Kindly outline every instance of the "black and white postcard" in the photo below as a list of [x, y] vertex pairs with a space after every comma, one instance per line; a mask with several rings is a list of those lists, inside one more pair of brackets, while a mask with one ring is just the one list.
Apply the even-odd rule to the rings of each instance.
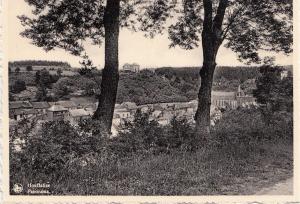
[[276, 202], [289, 202], [300, 201], [297, 180], [297, 151], [299, 147], [297, 128], [297, 71], [299, 64], [296, 39], [297, 1], [287, 0], [7, 0], [2, 2], [3, 30], [2, 92], [3, 98], [3, 179], [4, 200], [12, 202], [54, 201], [88, 201], [104, 199], [108, 202], [120, 202], [124, 199], [151, 202], [170, 199], [174, 202], [208, 201], [217, 203], [230, 198], [226, 203], [263, 201]]

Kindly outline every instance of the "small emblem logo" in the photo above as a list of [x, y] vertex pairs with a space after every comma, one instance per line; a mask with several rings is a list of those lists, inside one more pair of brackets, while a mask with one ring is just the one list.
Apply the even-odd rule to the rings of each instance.
[[23, 190], [23, 186], [20, 184], [14, 184], [14, 185], [12, 190], [16, 193], [18, 194], [22, 192]]

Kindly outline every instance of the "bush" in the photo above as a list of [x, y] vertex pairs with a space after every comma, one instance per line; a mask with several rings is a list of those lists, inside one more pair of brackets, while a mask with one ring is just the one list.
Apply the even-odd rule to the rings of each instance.
[[220, 121], [217, 123], [212, 132], [212, 138], [211, 142], [217, 147], [240, 148], [251, 148], [255, 145], [261, 142], [277, 142], [282, 139], [287, 140], [285, 139], [291, 140], [293, 134], [292, 119], [291, 114], [287, 113], [287, 112], [279, 114], [274, 114], [274, 119], [272, 123], [266, 124], [263, 117], [259, 109], [252, 108], [250, 109], [244, 109], [232, 110], [224, 113]]
[[57, 183], [61, 179], [68, 175], [74, 169], [69, 169], [77, 166], [86, 165], [86, 163], [91, 161], [93, 157], [98, 157], [93, 155], [99, 155], [103, 152], [105, 143], [99, 131], [97, 135], [84, 133], [79, 127], [79, 129], [72, 126], [67, 122], [59, 121], [55, 122], [46, 122], [32, 131], [30, 136], [22, 137], [19, 136], [13, 132], [14, 136], [11, 136], [11, 148], [13, 147], [13, 143], [19, 138], [23, 140], [25, 145], [23, 146], [22, 151], [11, 151], [10, 154], [11, 183], [18, 183], [23, 180], [23, 184], [40, 182], [45, 183], [49, 182], [52, 183]]
[[13, 86], [12, 87], [12, 92], [15, 93], [19, 93], [25, 90], [26, 90], [26, 85], [24, 81], [22, 80], [16, 80]]
[[135, 119], [131, 122], [127, 122], [122, 126], [123, 132], [122, 130], [119, 136], [111, 140], [110, 146], [111, 150], [120, 156], [126, 156], [138, 153], [146, 154], [147, 153], [153, 154], [168, 153], [173, 150], [177, 149], [187, 151], [192, 151], [197, 149], [197, 142], [195, 142], [196, 138], [194, 136], [194, 128], [189, 124], [187, 120], [183, 118], [178, 118], [174, 117], [171, 121], [170, 125], [162, 127], [156, 120], [151, 117], [151, 111], [143, 114], [139, 109], [135, 115]]

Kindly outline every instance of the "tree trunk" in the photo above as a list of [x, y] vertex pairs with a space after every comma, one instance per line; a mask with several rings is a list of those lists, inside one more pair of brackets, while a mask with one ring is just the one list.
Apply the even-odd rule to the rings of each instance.
[[214, 35], [212, 21], [212, 11], [211, 4], [209, 4], [209, 7], [205, 9], [206, 13], [205, 14], [206, 16], [203, 28], [202, 37], [203, 61], [203, 65], [200, 71], [200, 76], [201, 82], [199, 91], [198, 96], [198, 106], [197, 111], [195, 116], [196, 124], [195, 133], [198, 139], [203, 142], [209, 137], [210, 133], [210, 116], [211, 94], [214, 71], [216, 66], [216, 62], [215, 62], [217, 50], [216, 43], [216, 39]]
[[207, 138], [210, 134], [210, 112], [211, 100], [211, 96], [213, 77], [214, 72], [216, 65], [215, 61], [212, 61], [208, 62], [204, 62], [203, 65], [202, 69], [200, 71], [201, 84], [200, 87], [198, 94], [198, 106], [197, 111], [195, 116], [196, 124], [196, 134], [200, 140], [206, 140]]
[[198, 95], [198, 107], [195, 116], [196, 123], [195, 134], [197, 137], [198, 141], [203, 141], [207, 140], [210, 135], [210, 116], [211, 96], [213, 77], [216, 65], [216, 56], [219, 48], [223, 40], [221, 30], [226, 8], [228, 4], [228, 0], [220, 0], [216, 15], [213, 19], [213, 13], [212, 0], [203, 0], [204, 12], [204, 16], [202, 36], [203, 61], [203, 65], [200, 71], [201, 84]]
[[105, 42], [105, 65], [102, 74], [101, 93], [98, 99], [99, 103], [97, 109], [94, 114], [93, 118], [100, 121], [104, 124], [105, 129], [109, 134], [111, 130], [114, 109], [116, 99], [119, 77], [119, 73], [118, 69], [119, 65], [118, 53], [119, 35], [119, 22], [120, 4], [120, 0], [107, 0], [107, 3], [104, 16]]

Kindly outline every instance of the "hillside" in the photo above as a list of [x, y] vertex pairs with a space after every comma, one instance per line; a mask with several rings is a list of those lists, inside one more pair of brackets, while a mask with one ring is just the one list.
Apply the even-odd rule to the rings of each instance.
[[56, 61], [38, 60], [23, 60], [21, 61], [15, 61], [9, 62], [9, 67], [19, 67], [36, 66], [52, 66], [66, 68], [71, 68], [70, 64], [66, 62]]
[[[199, 86], [199, 68], [195, 67], [183, 67], [179, 68], [164, 67], [156, 69], [142, 70], [141, 72], [137, 73], [130, 72], [130, 73], [121, 72], [120, 76], [118, 93], [117, 98], [117, 103], [128, 101], [134, 102], [138, 104], [142, 104], [164, 102], [183, 102], [193, 100], [197, 98]], [[96, 71], [89, 75], [57, 76], [56, 72], [51, 72], [51, 69], [49, 72], [53, 79], [50, 92], [54, 93], [54, 97], [50, 100], [57, 100], [69, 98], [76, 91], [82, 90], [84, 95], [91, 96], [99, 94], [101, 81], [101, 71]], [[217, 67], [214, 78], [213, 90], [232, 91], [236, 91], [239, 85], [250, 95], [255, 87], [255, 78], [259, 75], [259, 71], [258, 67]], [[35, 81], [35, 73], [31, 72], [23, 72], [17, 73], [11, 72], [9, 79], [10, 79], [9, 84], [12, 85], [18, 80], [24, 81], [27, 86], [36, 86]]]

